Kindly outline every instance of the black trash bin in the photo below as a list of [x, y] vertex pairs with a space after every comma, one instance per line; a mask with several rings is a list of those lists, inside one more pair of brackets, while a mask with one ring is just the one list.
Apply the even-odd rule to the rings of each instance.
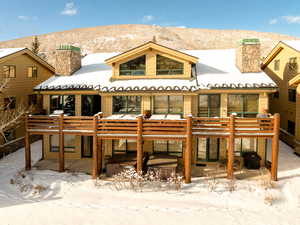
[[246, 152], [242, 154], [244, 161], [244, 166], [248, 169], [260, 169], [260, 165], [261, 157], [255, 152]]

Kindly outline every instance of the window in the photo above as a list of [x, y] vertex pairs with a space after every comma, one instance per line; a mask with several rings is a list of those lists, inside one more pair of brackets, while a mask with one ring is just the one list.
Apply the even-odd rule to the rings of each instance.
[[[72, 153], [75, 152], [75, 135], [64, 135], [64, 152]], [[59, 135], [50, 135], [50, 152], [59, 152]]]
[[237, 113], [237, 116], [240, 117], [256, 117], [256, 115], [258, 112], [258, 103], [259, 95], [255, 94], [244, 94], [246, 95], [238, 94], [229, 94], [228, 97], [228, 115], [232, 114], [233, 113]]
[[279, 99], [279, 91], [276, 91], [273, 95], [273, 97]]
[[294, 89], [289, 89], [288, 92], [288, 100], [291, 102], [296, 102], [296, 90]]
[[113, 154], [123, 153], [125, 154], [129, 152], [136, 152], [136, 140], [122, 139], [118, 139], [120, 140], [113, 140]]
[[12, 65], [7, 65], [3, 66], [3, 73], [5, 78], [15, 78], [16, 76], [16, 66]]
[[291, 57], [290, 59], [289, 57], [289, 61], [288, 65], [290, 70], [297, 71], [297, 57]]
[[30, 78], [36, 78], [37, 76], [37, 67], [33, 66], [29, 67], [28, 66], [28, 71], [27, 76]]
[[35, 94], [31, 95], [28, 95], [28, 106], [35, 105], [37, 104], [37, 95]]
[[6, 97], [8, 98], [4, 98], [4, 109], [6, 110], [11, 109], [15, 109], [16, 105], [16, 97]]
[[183, 143], [182, 141], [168, 140], [170, 141], [162, 140], [156, 140], [154, 141], [153, 142], [153, 152], [156, 153], [165, 153], [170, 155], [174, 155], [180, 157], [182, 157], [183, 147]]
[[156, 74], [159, 75], [179, 75], [183, 74], [184, 68], [184, 64], [175, 60], [159, 55], [157, 55], [156, 60]]
[[197, 141], [197, 159], [203, 161], [215, 161], [219, 160], [219, 138], [198, 138]]
[[295, 123], [292, 121], [288, 120], [288, 133], [293, 134], [291, 135], [295, 135]]
[[235, 150], [234, 154], [237, 156], [241, 156], [243, 152], [256, 152], [257, 150], [257, 139], [249, 138], [235, 138]]
[[63, 110], [65, 115], [74, 116], [75, 114], [75, 96], [73, 95], [51, 95], [50, 98], [50, 112], [52, 113], [56, 110]]
[[220, 116], [220, 95], [216, 94], [211, 94], [213, 95], [199, 95], [198, 99], [199, 101], [198, 107], [199, 105], [198, 115], [201, 117], [216, 117]]
[[141, 97], [139, 96], [113, 96], [113, 113], [118, 114], [137, 114], [141, 113]]
[[122, 64], [121, 63], [119, 68], [120, 72], [120, 75], [137, 75], [137, 76], [141, 75], [145, 75], [145, 66], [146, 56], [144, 55], [139, 57]]
[[279, 71], [280, 69], [280, 60], [275, 60], [274, 63], [274, 69], [275, 71]]
[[101, 97], [98, 95], [82, 95], [81, 98], [81, 115], [84, 116], [92, 116], [101, 111]]
[[156, 96], [153, 98], [154, 104], [154, 113], [157, 114], [183, 114], [183, 104], [184, 100], [183, 96]]

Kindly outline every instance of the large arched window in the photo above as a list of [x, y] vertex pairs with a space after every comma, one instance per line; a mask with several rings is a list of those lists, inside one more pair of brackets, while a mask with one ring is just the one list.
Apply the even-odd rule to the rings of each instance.
[[145, 55], [139, 57], [129, 61], [122, 64], [120, 64], [120, 75], [137, 75], [137, 76], [141, 75], [145, 75], [145, 62], [146, 58]]
[[159, 55], [157, 55], [156, 60], [156, 74], [159, 75], [179, 75], [183, 74], [184, 66], [184, 64], [175, 60]]

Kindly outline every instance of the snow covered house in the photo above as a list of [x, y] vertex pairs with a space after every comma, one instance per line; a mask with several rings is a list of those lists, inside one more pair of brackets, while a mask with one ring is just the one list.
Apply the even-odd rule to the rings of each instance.
[[[149, 42], [119, 54], [111, 53], [103, 53], [89, 54], [81, 60], [80, 55], [80, 49], [70, 46], [62, 46], [57, 50], [56, 61], [56, 75], [43, 82], [35, 87], [36, 93], [43, 95], [44, 109], [49, 114], [65, 113], [63, 118], [75, 118], [70, 123], [80, 116], [93, 116], [96, 112], [101, 112], [102, 119], [95, 123], [96, 129], [94, 136], [81, 134], [77, 132], [62, 135], [64, 131], [69, 132], [70, 128], [60, 126], [61, 130], [60, 136], [54, 128], [45, 133], [41, 126], [36, 126], [33, 117], [28, 118], [28, 131], [32, 134], [42, 132], [44, 137], [43, 146], [43, 153], [44, 159], [60, 159], [60, 170], [64, 170], [63, 165], [63, 159], [82, 159], [93, 157], [94, 161], [94, 167], [107, 168], [107, 162], [112, 158], [132, 153], [137, 154], [137, 168], [141, 167], [142, 155], [147, 152], [149, 156], [159, 154], [176, 156], [179, 162], [187, 160], [190, 167], [185, 167], [185, 172], [190, 169], [192, 165], [208, 164], [227, 160], [228, 146], [233, 151], [231, 160], [240, 158], [243, 151], [256, 151], [262, 159], [260, 164], [264, 165], [266, 152], [266, 138], [275, 132], [260, 134], [251, 131], [234, 135], [231, 140], [222, 137], [229, 137], [229, 116], [234, 113], [238, 118], [255, 118], [258, 113], [269, 107], [268, 95], [276, 91], [276, 84], [260, 68], [260, 42], [256, 39], [244, 39], [237, 49], [178, 51], [153, 42]], [[189, 125], [185, 125], [190, 115], [199, 118], [202, 122], [212, 120], [211, 125], [207, 124], [207, 132], [195, 137], [185, 141], [185, 130], [195, 125], [195, 120]], [[150, 119], [142, 119], [144, 124], [140, 124], [137, 118], [141, 113]], [[175, 123], [164, 127], [154, 128], [150, 126], [164, 126], [167, 120]], [[46, 117], [46, 123], [54, 123], [52, 117]], [[100, 147], [101, 154], [92, 149], [96, 146]], [[97, 137], [101, 139], [101, 143], [94, 141]], [[185, 149], [189, 149], [189, 154], [184, 153]], [[79, 127], [85, 122], [76, 123]], [[84, 132], [89, 133], [88, 127]], [[94, 170], [94, 175], [99, 172]], [[93, 154], [97, 154], [96, 160]], [[117, 136], [118, 132], [123, 134]], [[155, 125], [156, 120], [159, 124]], [[164, 134], [160, 135], [161, 130]]]

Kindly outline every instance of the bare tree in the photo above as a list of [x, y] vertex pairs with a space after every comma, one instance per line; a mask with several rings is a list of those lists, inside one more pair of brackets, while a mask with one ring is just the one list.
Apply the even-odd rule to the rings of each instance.
[[21, 125], [23, 121], [24, 114], [30, 111], [30, 108], [26, 109], [24, 105], [22, 104], [15, 105], [15, 107], [10, 107], [16, 102], [13, 102], [12, 98], [6, 97], [5, 95], [5, 91], [9, 82], [9, 78], [3, 78], [5, 79], [0, 79], [0, 98], [4, 99], [5, 98], [9, 100], [9, 101], [5, 103], [0, 106], [0, 134], [7, 143], [6, 135], [5, 137], [5, 132], [11, 129], [13, 129]]

